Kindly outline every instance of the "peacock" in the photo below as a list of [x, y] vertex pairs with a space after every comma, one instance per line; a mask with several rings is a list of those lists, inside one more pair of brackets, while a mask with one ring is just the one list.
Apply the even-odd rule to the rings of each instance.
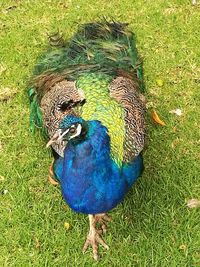
[[[61, 35], [55, 34], [49, 36], [51, 45], [44, 54], [40, 56], [34, 69], [28, 92], [30, 103], [30, 127], [33, 132], [39, 127], [48, 141], [47, 146], [51, 146], [54, 159], [51, 168], [51, 172], [60, 185], [63, 197], [67, 204], [76, 212], [89, 215], [89, 231], [83, 249], [83, 253], [92, 245], [94, 260], [98, 259], [98, 247], [100, 243], [105, 249], [109, 248], [101, 236], [106, 231], [106, 224], [111, 218], [106, 214], [121, 202], [136, 180], [144, 170], [142, 153], [145, 143], [146, 130], [145, 123], [145, 106], [142, 61], [137, 52], [134, 34], [128, 30], [128, 24], [114, 21], [101, 20], [96, 22], [80, 25], [77, 31], [69, 41], [64, 41]], [[101, 230], [96, 226], [101, 224]]]

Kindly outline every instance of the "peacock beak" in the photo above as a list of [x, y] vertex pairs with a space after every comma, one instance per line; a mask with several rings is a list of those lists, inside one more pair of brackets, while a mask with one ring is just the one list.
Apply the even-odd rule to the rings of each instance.
[[47, 148], [54, 143], [61, 142], [63, 138], [69, 131], [69, 129], [68, 129], [63, 132], [60, 128], [59, 130], [55, 132], [55, 133], [52, 137], [48, 142], [46, 146], [46, 148]]

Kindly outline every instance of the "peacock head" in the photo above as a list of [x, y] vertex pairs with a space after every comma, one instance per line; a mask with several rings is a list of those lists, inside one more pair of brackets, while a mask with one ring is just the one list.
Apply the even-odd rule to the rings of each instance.
[[59, 127], [59, 128], [52, 137], [47, 144], [47, 148], [48, 147], [53, 143], [61, 142], [63, 141], [68, 142], [69, 140], [73, 140], [78, 141], [83, 139], [86, 135], [88, 126], [87, 127], [87, 122], [82, 119], [82, 118], [71, 115], [67, 115], [69, 116], [65, 116], [63, 120], [60, 122]]

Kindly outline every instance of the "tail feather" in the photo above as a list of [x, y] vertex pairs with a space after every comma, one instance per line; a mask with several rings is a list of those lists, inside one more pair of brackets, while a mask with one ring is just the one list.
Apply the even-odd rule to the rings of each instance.
[[133, 33], [127, 30], [127, 23], [110, 22], [103, 20], [102, 22], [90, 23], [82, 25], [77, 32], [64, 47], [59, 47], [58, 49], [54, 49], [42, 57], [36, 67], [34, 74], [37, 76], [44, 72], [51, 73], [61, 73], [67, 69], [75, 69], [75, 73], [66, 74], [66, 78], [70, 80], [75, 80], [79, 74], [76, 66], [83, 65], [91, 66], [91, 71], [93, 71], [93, 66], [99, 65], [102, 71], [113, 74], [117, 74], [117, 69], [121, 69], [129, 73], [134, 77], [134, 73], [142, 84], [141, 65], [141, 59], [139, 58], [135, 43], [135, 37]]
[[30, 103], [30, 130], [34, 133], [36, 128], [40, 128], [41, 129], [43, 134], [47, 137], [47, 133], [46, 129], [43, 125], [42, 113], [38, 103], [37, 96], [33, 88], [29, 88], [28, 91], [28, 95]]

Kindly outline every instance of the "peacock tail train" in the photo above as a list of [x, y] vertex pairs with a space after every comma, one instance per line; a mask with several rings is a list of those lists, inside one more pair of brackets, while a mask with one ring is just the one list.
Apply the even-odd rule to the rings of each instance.
[[[40, 57], [34, 71], [32, 80], [28, 92], [31, 106], [30, 119], [31, 131], [40, 128], [46, 136], [52, 137], [64, 117], [69, 114], [81, 117], [85, 120], [98, 120], [107, 128], [111, 142], [111, 156], [118, 166], [131, 161], [138, 156], [143, 149], [145, 136], [145, 128], [144, 115], [145, 109], [143, 94], [144, 88], [142, 66], [136, 47], [134, 34], [127, 29], [127, 24], [115, 22], [104, 21], [82, 25], [74, 36], [66, 43], [61, 42], [61, 47], [50, 47], [48, 52]], [[55, 151], [62, 157], [64, 149], [64, 143], [51, 145]]]

